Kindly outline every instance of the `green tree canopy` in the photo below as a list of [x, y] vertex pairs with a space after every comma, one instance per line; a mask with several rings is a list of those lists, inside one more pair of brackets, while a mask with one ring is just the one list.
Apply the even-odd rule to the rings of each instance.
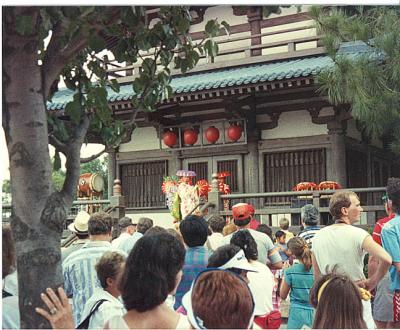
[[[318, 77], [321, 92], [328, 95], [330, 101], [334, 104], [351, 104], [352, 116], [360, 122], [365, 133], [391, 142], [392, 151], [400, 152], [400, 8], [387, 6], [322, 8], [313, 6], [311, 10], [311, 17], [315, 19], [318, 31], [323, 37], [323, 43], [334, 62], [334, 67], [323, 71]], [[368, 47], [368, 51], [357, 57], [348, 57], [340, 52], [340, 45], [345, 42], [357, 42], [361, 42]]]

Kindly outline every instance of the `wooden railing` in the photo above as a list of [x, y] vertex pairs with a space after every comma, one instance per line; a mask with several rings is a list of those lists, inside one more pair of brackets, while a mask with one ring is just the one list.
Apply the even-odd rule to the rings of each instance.
[[[219, 201], [209, 195], [209, 202], [217, 206], [213, 209], [208, 210], [226, 216], [230, 216], [233, 212], [222, 210], [223, 200], [229, 200], [231, 206], [237, 203], [242, 202], [250, 203], [256, 206], [255, 214], [262, 222], [274, 227], [278, 226], [278, 220], [282, 217], [290, 216], [292, 227], [295, 231], [299, 231], [301, 207], [306, 204], [313, 204], [319, 211], [321, 215], [320, 220], [320, 225], [327, 225], [332, 223], [332, 218], [329, 213], [329, 201], [331, 196], [336, 190], [317, 190], [313, 191], [301, 191], [297, 192], [293, 191], [276, 192], [256, 193], [230, 194], [227, 195], [218, 193]], [[356, 193], [360, 198], [363, 210], [361, 220], [358, 225], [364, 227], [369, 227], [373, 226], [376, 220], [385, 215], [385, 210], [381, 198], [386, 191], [385, 187], [376, 187], [372, 188], [348, 188], [345, 190], [350, 190]], [[288, 202], [280, 203], [273, 203], [269, 202], [270, 199], [276, 201], [278, 197], [284, 197]]]
[[[315, 25], [310, 24], [300, 27], [292, 28], [269, 32], [239, 36], [232, 35], [224, 37], [224, 36], [216, 38], [216, 43], [220, 46], [224, 45], [225, 49], [221, 49], [216, 57], [214, 63], [209, 63], [206, 55], [200, 55], [200, 59], [198, 64], [191, 72], [213, 69], [223, 66], [224, 68], [241, 64], [278, 60], [301, 57], [306, 56], [317, 55], [325, 53], [325, 49], [320, 46], [320, 42], [321, 36], [316, 35], [299, 38], [295, 38], [279, 41], [251, 45], [251, 40], [258, 38], [269, 37], [283, 35], [287, 33], [312, 30]], [[141, 69], [142, 63], [123, 66], [110, 61], [106, 58], [103, 58], [103, 64], [110, 78], [122, 78], [122, 82], [128, 81], [127, 77], [132, 76], [137, 76]], [[271, 50], [282, 46], [286, 46], [286, 51], [281, 51], [268, 55], [262, 55], [262, 50]], [[300, 50], [298, 46], [309, 42], [315, 42], [315, 47]], [[237, 42], [247, 43], [246, 45], [237, 47], [227, 48], [226, 44]], [[154, 51], [142, 52], [142, 58], [150, 57], [154, 55]], [[228, 55], [235, 55], [240, 57], [240, 59], [226, 60], [222, 58]], [[180, 74], [180, 70], [176, 70], [171, 64], [170, 68], [173, 75]]]

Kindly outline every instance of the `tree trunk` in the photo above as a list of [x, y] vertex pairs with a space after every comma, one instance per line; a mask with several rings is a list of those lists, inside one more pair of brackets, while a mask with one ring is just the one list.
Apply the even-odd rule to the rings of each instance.
[[42, 87], [42, 81], [40, 67], [37, 63], [37, 40], [33, 37], [8, 36], [3, 33], [3, 127], [5, 132], [9, 156], [12, 200], [12, 207], [11, 224], [16, 248], [19, 291], [19, 301], [21, 328], [50, 328], [49, 322], [35, 312], [35, 307], [44, 306], [39, 294], [49, 287], [56, 288], [63, 284], [61, 265], [60, 239], [66, 216], [66, 203], [61, 194], [54, 191], [51, 179], [51, 164], [49, 155], [47, 122]]

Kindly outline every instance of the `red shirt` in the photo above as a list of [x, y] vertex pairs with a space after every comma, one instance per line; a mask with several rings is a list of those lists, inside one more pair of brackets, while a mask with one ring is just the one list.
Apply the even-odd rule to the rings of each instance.
[[373, 240], [382, 246], [381, 236], [381, 232], [384, 225], [386, 223], [393, 219], [395, 217], [395, 213], [392, 213], [392, 214], [377, 221], [374, 227], [374, 229], [372, 235]]

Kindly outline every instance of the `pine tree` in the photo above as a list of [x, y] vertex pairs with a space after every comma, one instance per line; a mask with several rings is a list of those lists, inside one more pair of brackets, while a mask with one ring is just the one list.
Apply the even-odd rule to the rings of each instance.
[[[311, 16], [316, 22], [318, 32], [323, 36], [322, 41], [334, 63], [333, 67], [324, 70], [318, 77], [320, 92], [326, 94], [333, 104], [350, 104], [353, 117], [360, 122], [365, 134], [371, 137], [377, 137], [390, 142], [391, 148], [395, 153], [400, 153], [400, 8], [387, 6], [361, 7], [350, 6], [333, 8], [311, 7]], [[340, 47], [345, 42], [355, 42], [368, 50], [356, 56], [347, 56], [341, 52]]]

